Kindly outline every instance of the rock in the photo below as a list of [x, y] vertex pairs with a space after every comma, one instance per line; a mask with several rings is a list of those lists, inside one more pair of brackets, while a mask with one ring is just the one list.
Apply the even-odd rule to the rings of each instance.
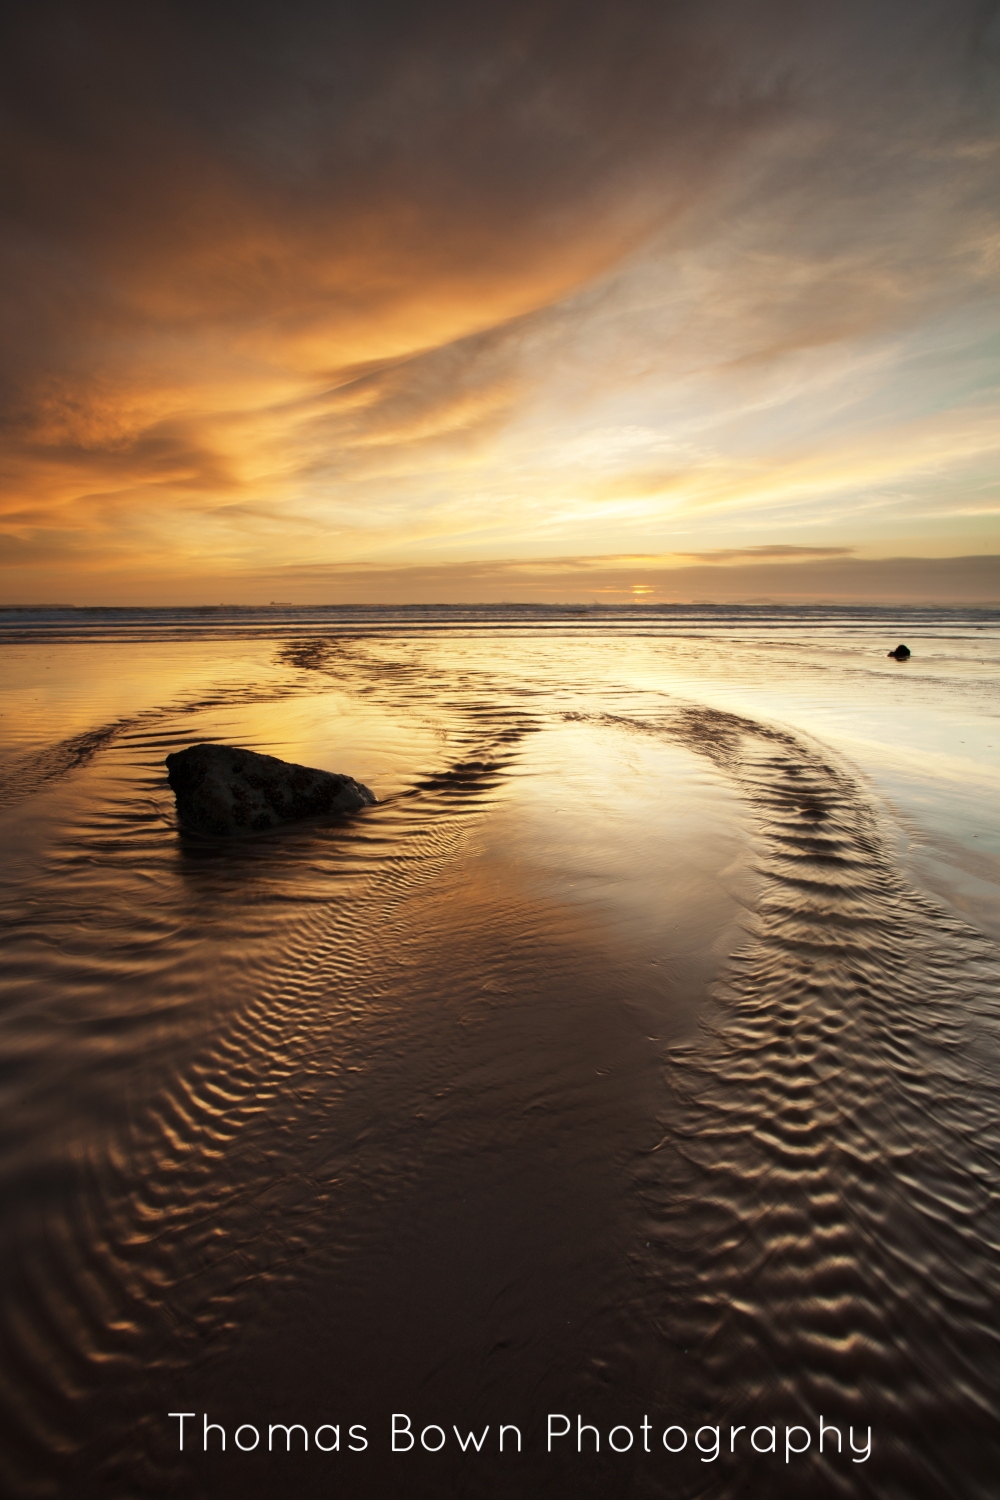
[[354, 811], [377, 800], [370, 790], [350, 777], [285, 762], [275, 757], [225, 745], [201, 743], [166, 756], [169, 783], [175, 795], [179, 820], [185, 828], [216, 836], [245, 834], [313, 816]]
[[901, 643], [894, 651], [889, 651], [887, 655], [894, 658], [899, 661], [903, 661], [909, 659], [911, 655], [910, 649]]

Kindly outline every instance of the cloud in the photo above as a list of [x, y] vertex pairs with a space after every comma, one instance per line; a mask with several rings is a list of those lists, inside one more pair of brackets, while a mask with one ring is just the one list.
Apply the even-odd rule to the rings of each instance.
[[686, 553], [681, 555], [707, 563], [726, 564], [736, 562], [799, 560], [847, 556], [855, 549], [845, 547], [811, 547], [786, 544], [776, 544], [712, 550], [707, 552]]
[[782, 558], [776, 561], [688, 564], [656, 557], [607, 557], [487, 560], [393, 566], [373, 564], [288, 566], [256, 571], [231, 569], [195, 575], [170, 570], [169, 559], [130, 570], [127, 563], [108, 570], [62, 571], [48, 556], [24, 550], [10, 595], [11, 602], [30, 603], [42, 598], [41, 583], [52, 584], [48, 594], [74, 604], [100, 604], [113, 592], [121, 604], [262, 604], [278, 599], [300, 604], [356, 604], [540, 603], [595, 607], [633, 604], [728, 603], [1000, 606], [1000, 554], [959, 557], [893, 557], [877, 559], [846, 557]]
[[45, 1], [17, 12], [1, 73], [8, 184], [0, 243], [2, 516], [19, 545], [68, 564], [244, 568], [281, 560], [412, 558], [428, 547], [509, 555], [537, 539], [566, 554], [643, 545], [713, 550], [711, 511], [772, 533], [778, 513], [834, 528], [817, 546], [852, 548], [878, 488], [948, 478], [956, 518], [992, 515], [957, 495], [969, 467], [988, 458], [996, 378], [972, 358], [1000, 267], [994, 185], [997, 137], [996, 41], [973, 0], [786, 5], [777, 0], [713, 0], [696, 7], [667, 0], [520, 0], [492, 9], [436, 0], [420, 5], [257, 4]]
[[949, 603], [967, 605], [1000, 603], [1000, 556], [956, 558], [822, 558], [736, 565], [671, 566], [658, 559], [558, 559], [526, 565], [518, 560], [405, 568], [309, 569], [288, 570], [261, 580], [245, 579], [244, 588], [255, 588], [262, 600], [269, 587], [284, 590], [266, 597], [311, 599], [317, 602], [452, 602], [501, 601], [623, 604], [633, 602], [736, 602]]

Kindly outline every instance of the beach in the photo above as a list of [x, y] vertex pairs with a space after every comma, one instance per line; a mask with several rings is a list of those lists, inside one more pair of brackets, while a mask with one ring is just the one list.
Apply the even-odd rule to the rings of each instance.
[[[695, 605], [622, 607], [0, 610], [6, 667], [0, 709], [4, 883], [2, 1349], [5, 1494], [44, 1497], [412, 1496], [856, 1496], [979, 1500], [996, 1484], [1000, 1297], [1000, 741], [1000, 611]], [[356, 777], [379, 801], [350, 819], [317, 819], [237, 840], [203, 839], [178, 828], [165, 755], [210, 740]]]

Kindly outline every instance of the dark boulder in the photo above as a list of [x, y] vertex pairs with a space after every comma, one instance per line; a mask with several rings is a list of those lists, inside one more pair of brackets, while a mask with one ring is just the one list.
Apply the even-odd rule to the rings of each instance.
[[911, 653], [907, 646], [900, 644], [893, 650], [888, 652], [887, 655], [899, 661], [910, 659]]
[[166, 757], [169, 783], [175, 795], [179, 822], [186, 828], [208, 835], [222, 836], [246, 834], [314, 816], [351, 812], [377, 801], [371, 790], [350, 777], [285, 762], [275, 757], [224, 745], [200, 743]]

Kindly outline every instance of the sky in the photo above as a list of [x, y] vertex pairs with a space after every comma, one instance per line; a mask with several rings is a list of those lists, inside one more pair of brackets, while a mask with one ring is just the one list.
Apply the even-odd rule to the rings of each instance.
[[1000, 601], [1000, 5], [969, 0], [511, 0], [497, 6], [417, 0], [35, 3], [9, 18], [0, 51], [4, 189], [0, 249], [0, 602], [92, 603], [773, 600]]

